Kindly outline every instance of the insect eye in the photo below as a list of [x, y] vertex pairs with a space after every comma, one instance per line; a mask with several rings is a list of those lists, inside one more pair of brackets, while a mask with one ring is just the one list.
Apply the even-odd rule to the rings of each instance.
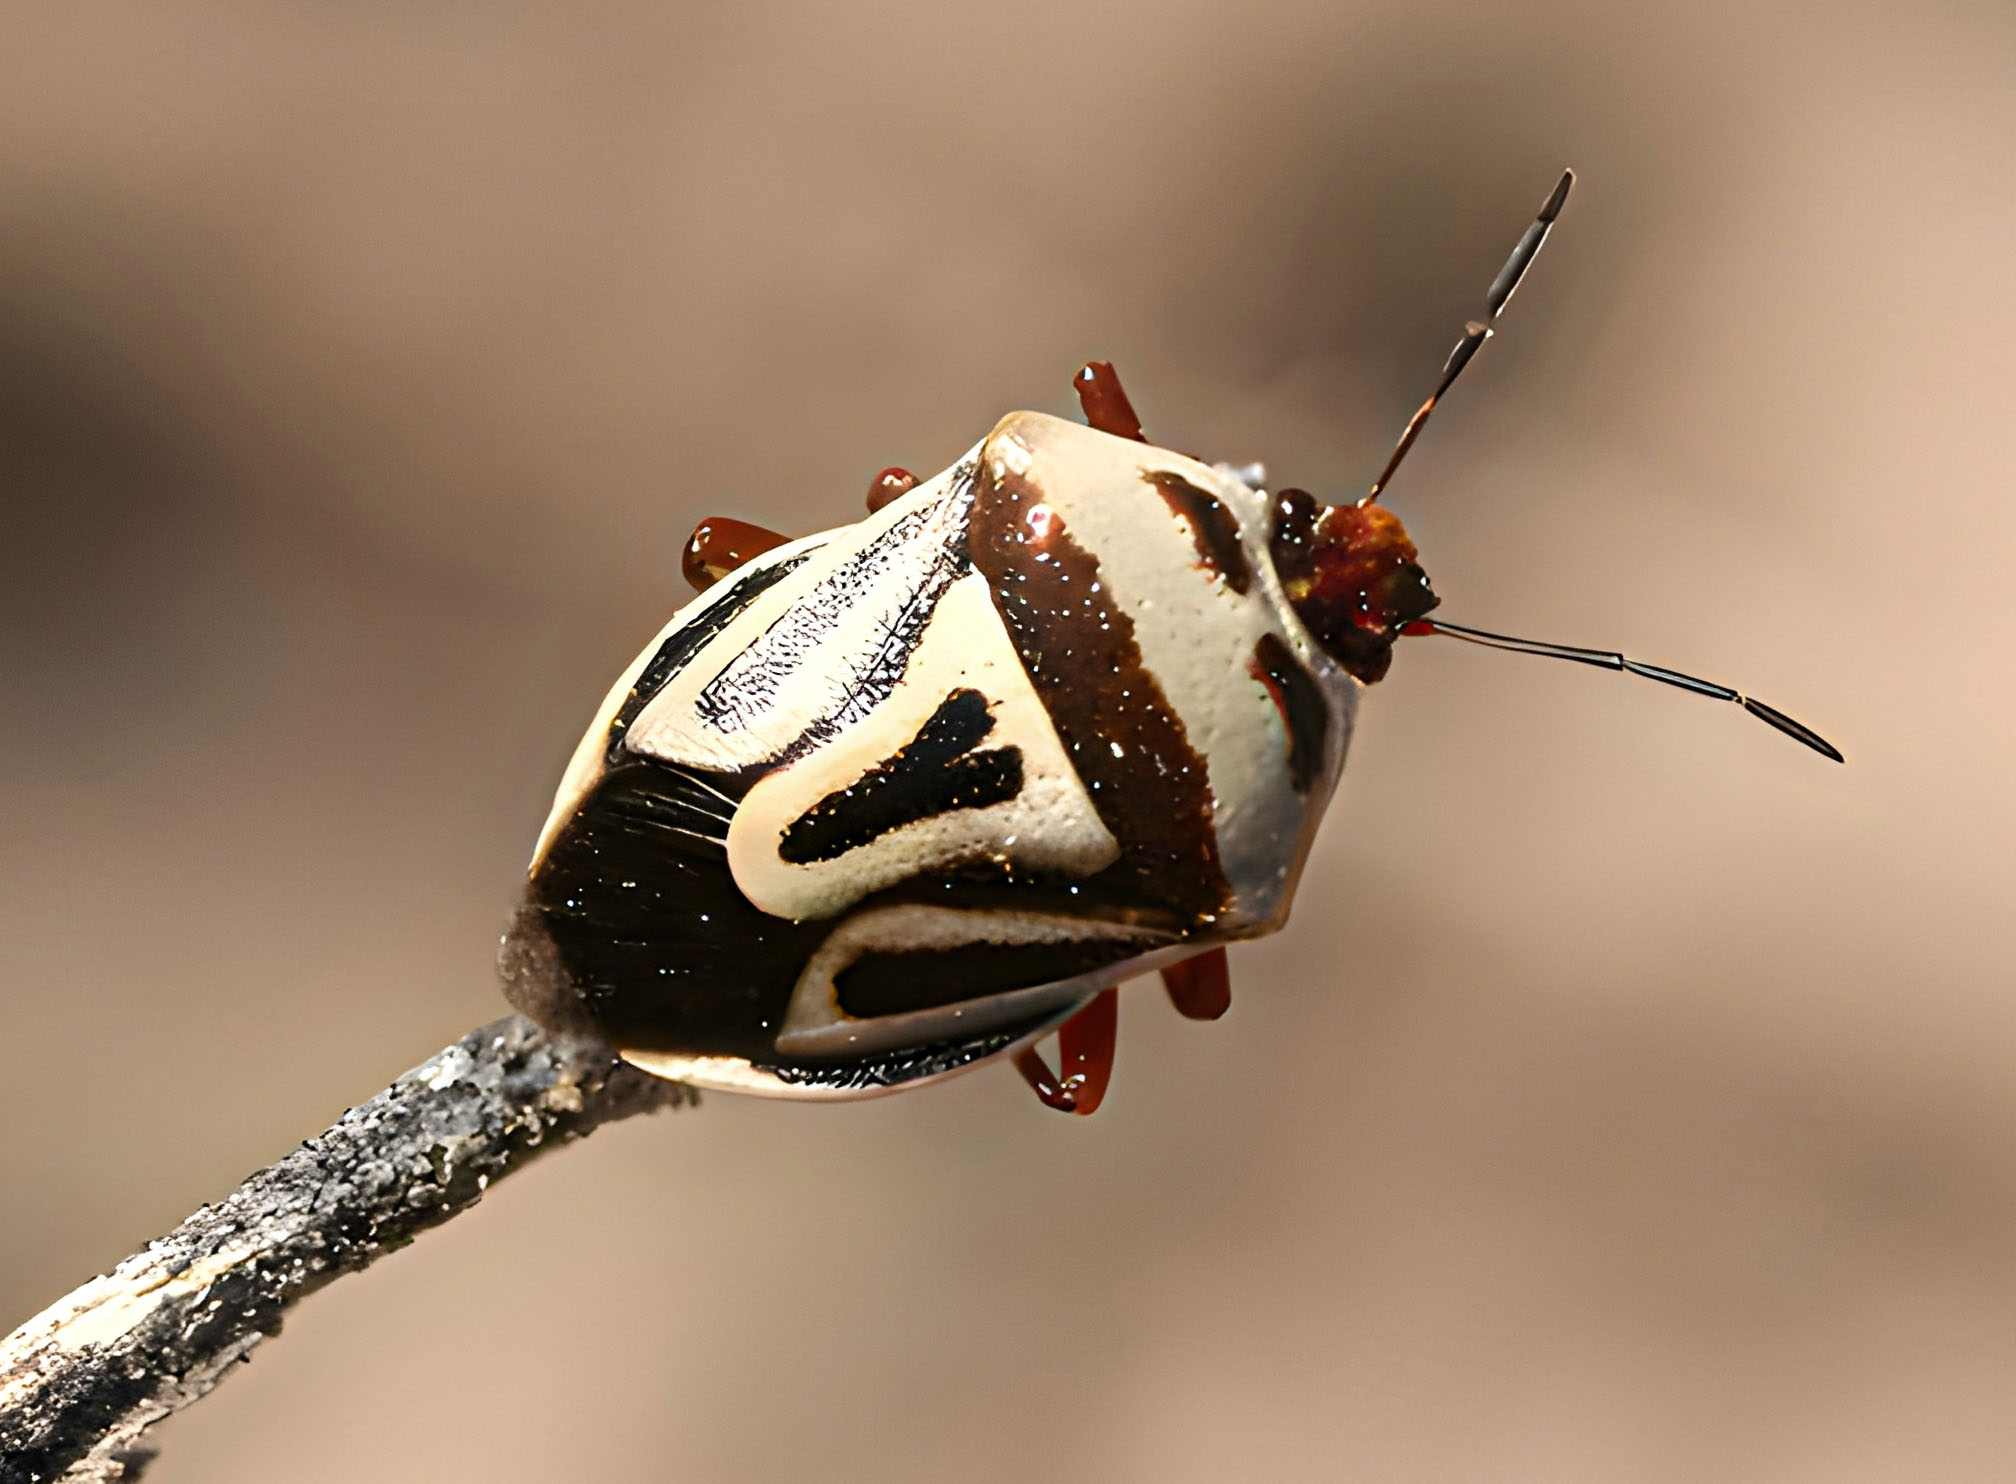
[[1376, 581], [1367, 592], [1368, 606], [1372, 613], [1380, 618], [1384, 628], [1395, 629], [1418, 620], [1439, 605], [1439, 598], [1435, 593], [1424, 569], [1416, 562], [1408, 561]]
[[1400, 627], [1431, 610], [1438, 601], [1400, 521], [1379, 506], [1328, 506], [1299, 490], [1285, 490], [1276, 499], [1271, 554], [1286, 597], [1309, 632], [1341, 666], [1368, 685], [1383, 676], [1390, 661], [1391, 644]]
[[1274, 501], [1272, 540], [1278, 546], [1291, 546], [1306, 543], [1323, 508], [1309, 492], [1296, 488], [1286, 488], [1278, 493]]

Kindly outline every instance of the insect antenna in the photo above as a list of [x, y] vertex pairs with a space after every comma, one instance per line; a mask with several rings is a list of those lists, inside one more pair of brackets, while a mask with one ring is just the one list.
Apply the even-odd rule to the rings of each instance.
[[1477, 352], [1494, 332], [1496, 320], [1510, 301], [1537, 256], [1564, 204], [1574, 181], [1573, 170], [1566, 169], [1487, 291], [1485, 319], [1468, 321], [1464, 334], [1447, 357], [1438, 385], [1409, 420], [1386, 463], [1359, 505], [1377, 500], [1418, 437], [1429, 416]]
[[1454, 624], [1438, 618], [1417, 620], [1405, 626], [1403, 632], [1409, 635], [1444, 635], [1482, 646], [1574, 662], [1632, 674], [1696, 694], [1741, 705], [1747, 712], [1784, 734], [1838, 763], [1846, 761], [1837, 749], [1810, 728], [1770, 706], [1722, 684], [1628, 658], [1618, 652], [1536, 641]]

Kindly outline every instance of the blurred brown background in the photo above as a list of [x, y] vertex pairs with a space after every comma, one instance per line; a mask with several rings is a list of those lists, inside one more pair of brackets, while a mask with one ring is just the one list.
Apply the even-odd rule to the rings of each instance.
[[1153, 7], [983, 6], [14, 6], [0, 49], [0, 441], [5, 820], [0, 850], [0, 1319], [14, 1324], [500, 1007], [491, 945], [563, 760], [608, 681], [683, 596], [676, 551], [695, 518], [721, 510], [800, 532], [849, 519], [879, 465], [936, 469], [1011, 407], [1063, 409], [1080, 358], [1114, 358], [1155, 435], [1334, 493], [1361, 489], [1563, 162], [1583, 183], [1525, 292], [1394, 488], [1453, 619], [1629, 650], [1753, 688], [1843, 744], [1838, 771], [1731, 711], [1580, 669], [1421, 643], [1374, 694], [1291, 930], [1236, 954], [1236, 1010], [1217, 1027], [1181, 1023], [1154, 992], [1128, 999], [1116, 1090], [1096, 1120], [1056, 1118], [1000, 1069], [924, 1094], [826, 1111], [735, 1098], [598, 1136], [397, 1259], [312, 1301], [240, 1379], [165, 1433], [160, 1479], [1108, 1480], [2005, 1478], [2016, 1439], [2016, 995], [2011, 992], [2010, 456], [2016, 22], [2006, 5], [1662, 6], [1364, 3]]

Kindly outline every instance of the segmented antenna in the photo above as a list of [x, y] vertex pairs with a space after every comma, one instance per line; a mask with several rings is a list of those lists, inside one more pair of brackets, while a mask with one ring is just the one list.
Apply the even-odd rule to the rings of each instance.
[[1468, 321], [1463, 337], [1449, 353], [1438, 385], [1408, 421], [1387, 462], [1359, 504], [1368, 504], [1380, 496], [1418, 437], [1429, 416], [1494, 330], [1495, 322], [1513, 296], [1544, 243], [1567, 198], [1575, 178], [1572, 170], [1565, 171], [1487, 291], [1485, 319]]
[[1405, 626], [1403, 633], [1410, 635], [1445, 635], [1483, 646], [1551, 658], [1562, 659], [1606, 669], [1625, 672], [1714, 699], [1736, 703], [1761, 721], [1837, 763], [1846, 761], [1840, 752], [1816, 732], [1767, 704], [1744, 695], [1727, 686], [1673, 670], [1633, 660], [1617, 652], [1535, 641], [1459, 625], [1438, 618], [1417, 620]]

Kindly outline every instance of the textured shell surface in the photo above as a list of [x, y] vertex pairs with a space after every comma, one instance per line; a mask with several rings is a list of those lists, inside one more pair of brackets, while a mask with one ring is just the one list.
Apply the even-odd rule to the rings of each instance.
[[[1038, 413], [1014, 413], [944, 471], [857, 523], [783, 544], [734, 571], [676, 614], [613, 685], [567, 767], [537, 847], [505, 955], [507, 991], [535, 1017], [594, 1030], [643, 1068], [707, 1085], [788, 1096], [858, 1097], [943, 1077], [1026, 1044], [1109, 985], [1219, 944], [1279, 928], [1347, 745], [1359, 687], [1312, 642], [1290, 608], [1268, 555], [1270, 499], [1231, 470]], [[1282, 702], [1284, 665], [1296, 694], [1321, 699], [1295, 707]]]

